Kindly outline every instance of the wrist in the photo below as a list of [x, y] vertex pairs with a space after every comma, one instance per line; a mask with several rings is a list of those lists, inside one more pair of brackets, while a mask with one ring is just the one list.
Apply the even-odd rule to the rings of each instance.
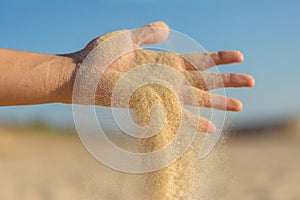
[[73, 89], [77, 69], [79, 65], [78, 61], [74, 58], [66, 56], [57, 56], [58, 61], [58, 67], [56, 76], [58, 81], [57, 82], [58, 84], [54, 87], [56, 87], [55, 92], [51, 95], [50, 96], [52, 102], [63, 103], [70, 104], [72, 103], [72, 99]]

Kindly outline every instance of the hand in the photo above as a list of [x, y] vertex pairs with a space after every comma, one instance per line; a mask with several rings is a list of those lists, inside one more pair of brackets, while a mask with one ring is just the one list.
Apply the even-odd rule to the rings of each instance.
[[[111, 64], [106, 70], [100, 79], [97, 89], [96, 97], [96, 105], [111, 106], [112, 93], [118, 80], [127, 72], [140, 65], [154, 63], [170, 66], [185, 76], [185, 77], [193, 87], [192, 88], [197, 97], [197, 103], [193, 102], [188, 97], [184, 99], [184, 103], [189, 105], [205, 107], [231, 111], [240, 111], [242, 108], [242, 104], [239, 100], [210, 93], [209, 90], [225, 87], [254, 87], [254, 80], [251, 76], [242, 74], [216, 74], [204, 71], [217, 65], [235, 63], [243, 61], [243, 55], [237, 51], [224, 51], [208, 53], [193, 53], [182, 55], [178, 55], [173, 53], [152, 51], [143, 49], [137, 49], [120, 57]], [[169, 29], [167, 25], [162, 22], [156, 22], [130, 32], [134, 44], [139, 46], [161, 42], [167, 38], [169, 34]], [[126, 30], [122, 30], [109, 33], [93, 40], [82, 50], [78, 52], [69, 55], [78, 63], [81, 63], [92, 50], [99, 44], [113, 36], [126, 32]], [[201, 127], [196, 127], [199, 131], [206, 132], [215, 132], [215, 128], [211, 122], [206, 119], [195, 116], [185, 109], [184, 114], [193, 120], [197, 118]]]

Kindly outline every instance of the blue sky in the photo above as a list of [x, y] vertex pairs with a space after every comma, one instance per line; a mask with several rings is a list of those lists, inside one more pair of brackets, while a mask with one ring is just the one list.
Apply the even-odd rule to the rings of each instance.
[[[223, 72], [236, 72], [252, 74], [256, 80], [256, 86], [252, 89], [228, 89], [227, 94], [241, 99], [244, 103], [244, 109], [242, 113], [230, 115], [236, 120], [244, 122], [278, 118], [293, 115], [300, 113], [300, 84], [298, 83], [300, 71], [299, 61], [300, 47], [300, 2], [295, 0], [285, 1], [220, 1], [192, 1], [174, 0], [170, 1], [148, 0], [79, 1], [69, 1], [1, 0], [0, 5], [0, 47], [21, 50], [45, 53], [67, 53], [81, 49], [88, 41], [97, 36], [118, 29], [131, 29], [158, 20], [165, 21], [173, 29], [188, 35], [197, 41], [208, 51], [212, 51], [228, 49], [236, 49], [242, 51], [245, 57], [245, 62], [237, 65], [225, 66], [218, 68]], [[27, 118], [39, 118], [61, 122], [65, 119], [71, 120], [71, 106], [53, 104], [49, 105], [24, 107], [0, 107], [0, 120], [16, 120], [21, 121]]]

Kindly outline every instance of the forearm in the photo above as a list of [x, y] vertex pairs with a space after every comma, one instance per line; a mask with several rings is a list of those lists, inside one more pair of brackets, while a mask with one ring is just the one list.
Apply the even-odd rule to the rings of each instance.
[[43, 54], [33, 53], [3, 49], [0, 49], [0, 72], [1, 76], [0, 81], [0, 106], [17, 105], [27, 105], [34, 104], [53, 103], [57, 102], [64, 103], [70, 103], [72, 95], [72, 80], [75, 72], [76, 64], [72, 58], [48, 54]]

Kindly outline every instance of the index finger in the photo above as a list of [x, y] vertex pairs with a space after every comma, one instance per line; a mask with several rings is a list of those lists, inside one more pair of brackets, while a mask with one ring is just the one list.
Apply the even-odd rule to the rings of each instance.
[[187, 70], [200, 70], [202, 71], [215, 66], [223, 64], [229, 64], [243, 62], [244, 58], [242, 53], [238, 51], [230, 50], [226, 50], [228, 51], [208, 52], [210, 53], [197, 52], [180, 55], [187, 62], [185, 66], [186, 71]]

